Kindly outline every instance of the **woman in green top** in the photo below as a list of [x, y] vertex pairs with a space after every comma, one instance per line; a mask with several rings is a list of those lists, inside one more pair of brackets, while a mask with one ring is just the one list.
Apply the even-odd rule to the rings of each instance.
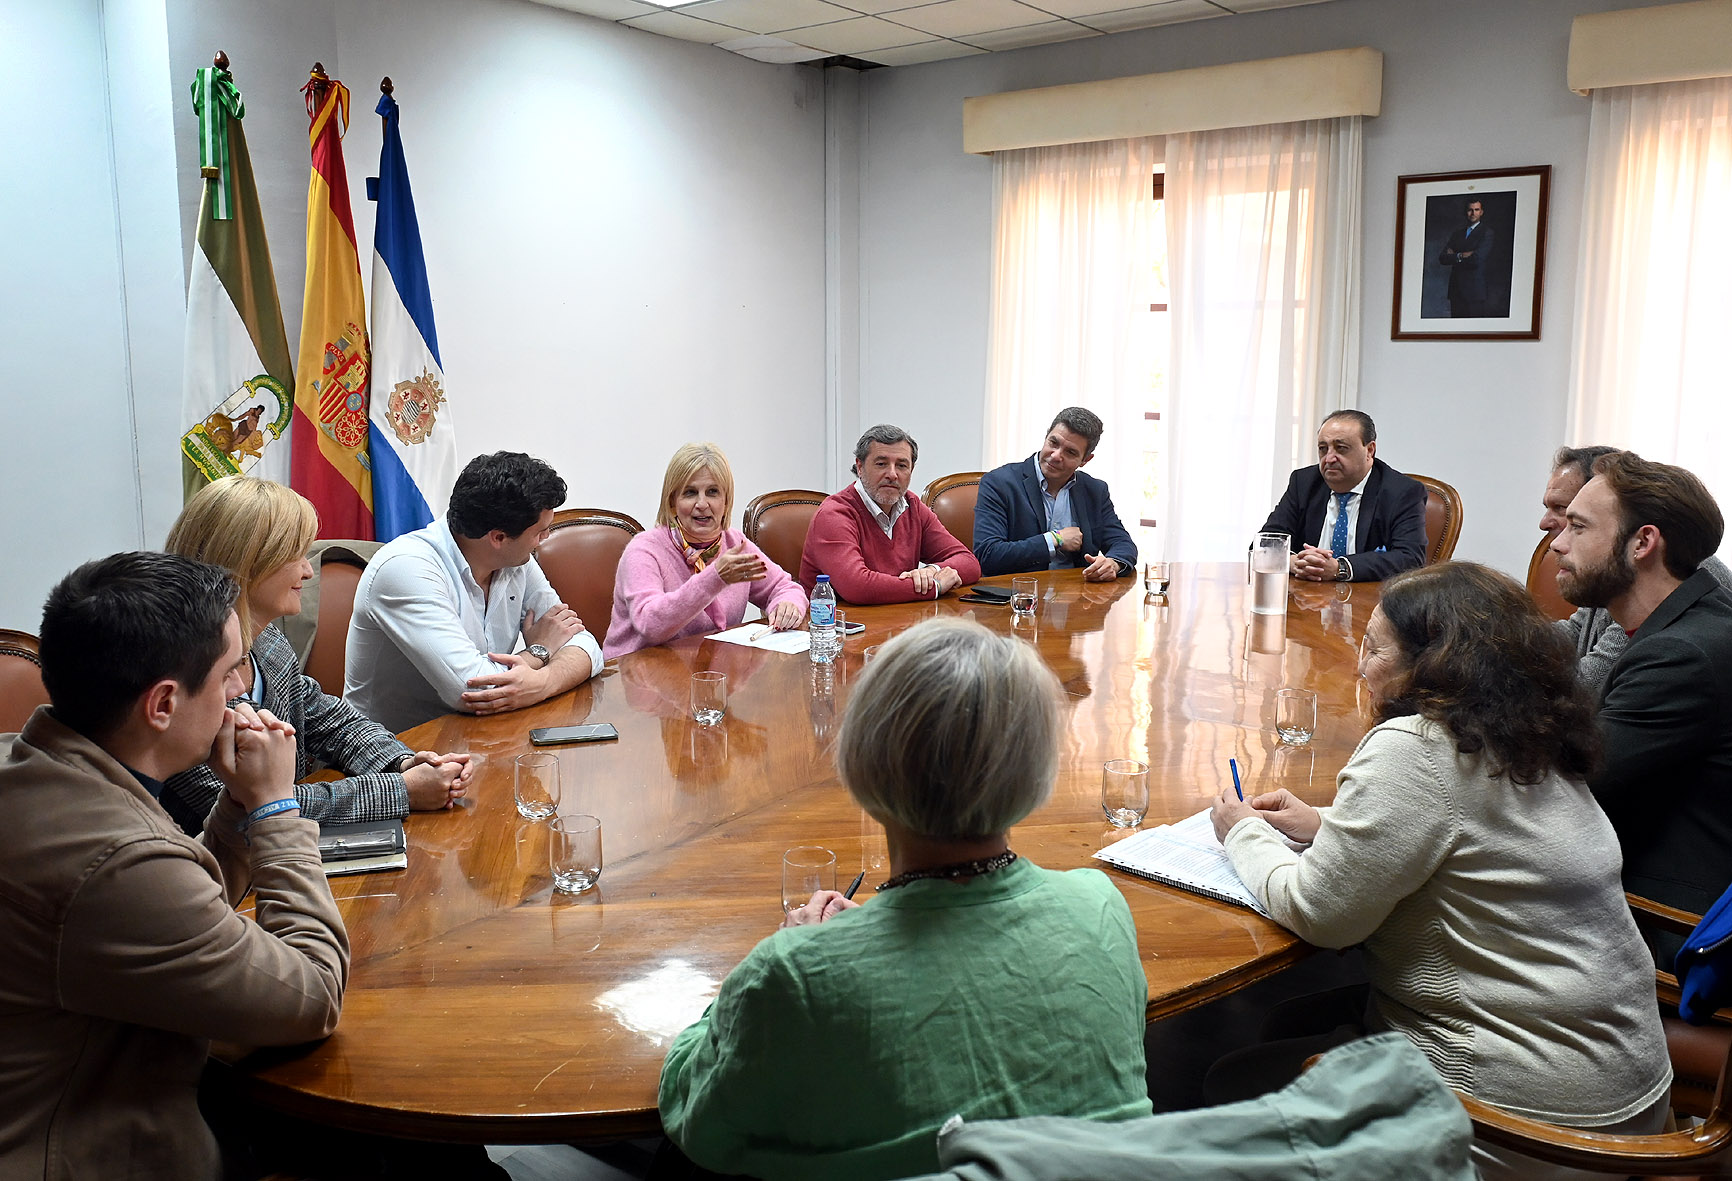
[[1009, 851], [1007, 830], [1045, 801], [1056, 777], [1059, 685], [1030, 646], [962, 619], [921, 623], [890, 642], [862, 675], [848, 703], [838, 741], [838, 772], [857, 802], [886, 828], [892, 876], [866, 906], [820, 891], [730, 974], [706, 1015], [676, 1038], [663, 1068], [659, 1103], [666, 1134], [705, 1169], [767, 1178], [892, 1178], [937, 1171], [936, 1132], [952, 1114], [975, 1119], [1052, 1115], [1118, 1120], [1150, 1114], [1142, 1040], [1147, 990], [1128, 906], [1113, 885], [1095, 869], [1048, 872]]

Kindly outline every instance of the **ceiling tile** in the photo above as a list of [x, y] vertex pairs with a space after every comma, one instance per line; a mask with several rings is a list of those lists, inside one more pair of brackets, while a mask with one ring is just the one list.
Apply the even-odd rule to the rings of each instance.
[[1013, 0], [943, 0], [943, 2], [895, 12], [889, 19], [901, 24], [940, 36], [955, 37], [1040, 23], [1048, 19], [1048, 14]]
[[985, 51], [962, 43], [939, 39], [907, 46], [862, 52], [859, 56], [866, 60], [887, 66], [897, 66], [912, 65], [984, 53]]
[[1219, 5], [1236, 13], [1267, 10], [1272, 9], [1306, 5], [1324, 2], [1326, 0], [1218, 0]]
[[777, 33], [793, 28], [800, 28], [854, 18], [856, 14], [848, 9], [820, 0], [707, 0], [681, 9], [682, 14], [717, 22], [759, 34]]
[[749, 36], [730, 41], [717, 43], [717, 47], [749, 58], [774, 64], [786, 64], [810, 61], [829, 56], [825, 51], [807, 48], [774, 36]]
[[[1034, 5], [1056, 16], [1074, 20], [1101, 13], [1125, 11], [1136, 0], [1030, 0]], [[1224, 14], [1221, 9], [1205, 0], [1155, 0], [1137, 7], [1170, 10], [1173, 22]]]
[[681, 13], [664, 11], [619, 22], [630, 27], [680, 39], [709, 44], [735, 39], [741, 36], [742, 30], [687, 16]]
[[834, 54], [856, 55], [882, 49], [932, 40], [931, 36], [873, 17], [861, 17], [855, 19], [825, 24], [807, 28], [782, 31], [781, 35], [791, 41]]
[[615, 21], [662, 11], [661, 6], [634, 0], [544, 0], [548, 5], [569, 11]]
[[967, 42], [981, 48], [995, 51], [1015, 49], [1042, 44], [1055, 43], [1100, 35], [1099, 31], [1068, 21], [1049, 21], [1011, 29], [967, 35]]
[[933, 0], [835, 0], [840, 4], [859, 13], [876, 15], [892, 11], [921, 6]]
[[1119, 32], [1218, 16], [1229, 15], [1222, 10], [1199, 0], [1171, 0], [1165, 3], [1104, 13], [1074, 17], [1081, 23], [1104, 32]]

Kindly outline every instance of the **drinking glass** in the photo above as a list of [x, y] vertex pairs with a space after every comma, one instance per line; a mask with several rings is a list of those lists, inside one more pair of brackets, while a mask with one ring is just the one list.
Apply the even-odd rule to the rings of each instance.
[[718, 724], [725, 714], [727, 694], [727, 679], [725, 673], [713, 671], [702, 671], [692, 674], [690, 684], [691, 716], [699, 725], [708, 727]]
[[568, 894], [581, 893], [597, 884], [603, 866], [601, 821], [592, 815], [570, 815], [555, 818], [550, 827], [550, 864], [555, 891]]
[[863, 665], [871, 663], [877, 656], [880, 649], [880, 645], [867, 646], [863, 651]]
[[817, 891], [836, 889], [836, 858], [834, 852], [826, 848], [813, 846], [803, 846], [788, 849], [783, 856], [782, 890], [782, 904], [784, 913], [805, 905]]
[[1253, 587], [1252, 612], [1259, 614], [1283, 614], [1287, 611], [1288, 582], [1289, 535], [1284, 533], [1266, 532], [1257, 534], [1249, 554], [1250, 577]]
[[1133, 828], [1141, 824], [1148, 807], [1148, 767], [1146, 763], [1125, 759], [1104, 762], [1101, 792], [1101, 803], [1107, 818], [1114, 827]]
[[832, 654], [837, 657], [842, 653], [845, 647], [846, 629], [847, 620], [845, 611], [838, 608], [835, 612], [835, 621], [832, 636]]
[[1310, 690], [1298, 689], [1281, 689], [1276, 692], [1277, 706], [1276, 729], [1282, 743], [1291, 746], [1303, 746], [1310, 742], [1315, 732], [1317, 715], [1316, 693]]
[[514, 800], [519, 814], [527, 820], [540, 821], [556, 814], [560, 797], [560, 769], [558, 756], [552, 753], [532, 753], [519, 756], [515, 759], [514, 778]]
[[1167, 562], [1150, 562], [1145, 565], [1144, 572], [1145, 593], [1150, 596], [1165, 597], [1170, 583], [1170, 568]]
[[1035, 612], [1038, 590], [1038, 580], [1032, 577], [1015, 577], [1011, 583], [1011, 603], [1014, 614], [1021, 616], [1032, 616]]

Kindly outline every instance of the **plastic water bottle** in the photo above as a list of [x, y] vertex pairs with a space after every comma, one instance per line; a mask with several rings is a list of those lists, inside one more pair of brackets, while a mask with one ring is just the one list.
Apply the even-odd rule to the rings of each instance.
[[809, 654], [813, 664], [830, 664], [835, 656], [834, 632], [835, 610], [835, 597], [828, 575], [819, 574], [810, 600], [809, 631], [810, 635]]

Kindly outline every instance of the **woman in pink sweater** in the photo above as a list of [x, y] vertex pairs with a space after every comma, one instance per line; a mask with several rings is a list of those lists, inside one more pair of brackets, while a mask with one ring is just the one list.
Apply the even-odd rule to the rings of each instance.
[[790, 630], [802, 624], [809, 603], [798, 584], [738, 531], [728, 527], [735, 483], [726, 456], [712, 444], [687, 444], [677, 449], [666, 471], [656, 526], [634, 537], [621, 556], [616, 575], [612, 616], [603, 650], [608, 660], [683, 636], [703, 634], [741, 624], [748, 600], [757, 605], [775, 630]]

